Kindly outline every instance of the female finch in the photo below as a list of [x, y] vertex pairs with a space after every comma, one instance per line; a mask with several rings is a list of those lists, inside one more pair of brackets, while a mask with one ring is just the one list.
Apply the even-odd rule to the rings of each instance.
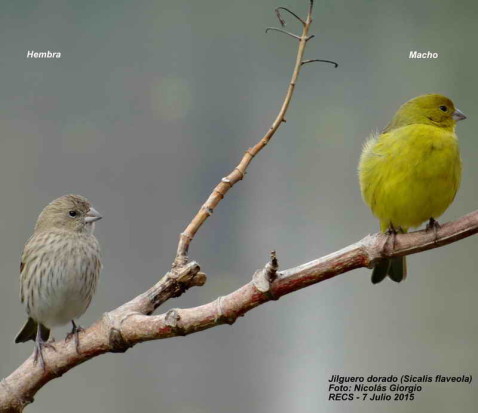
[[98, 240], [93, 234], [95, 222], [102, 218], [84, 197], [77, 195], [65, 195], [53, 201], [45, 207], [39, 216], [33, 234], [24, 247], [20, 268], [21, 300], [25, 305], [29, 317], [25, 325], [15, 339], [15, 343], [35, 340], [35, 363], [40, 357], [41, 365], [45, 366], [42, 352], [43, 347], [50, 346], [47, 342], [52, 327], [65, 324], [71, 321], [73, 327], [70, 336], [74, 335], [78, 352], [78, 332], [81, 328], [75, 324], [74, 319], [80, 317], [88, 308], [95, 291], [101, 266]]
[[[363, 198], [380, 221], [381, 231], [386, 231], [394, 236], [397, 232], [406, 232], [411, 227], [416, 227], [429, 220], [427, 228], [437, 230], [438, 224], [435, 219], [442, 215], [454, 199], [461, 181], [461, 162], [457, 137], [455, 133], [456, 122], [466, 118], [464, 114], [457, 109], [449, 98], [436, 94], [418, 96], [403, 104], [380, 135], [373, 135], [364, 146], [359, 165], [360, 186]], [[399, 257], [377, 263], [372, 273], [372, 283], [378, 283], [388, 275], [393, 281], [400, 282], [406, 277], [405, 257]]]

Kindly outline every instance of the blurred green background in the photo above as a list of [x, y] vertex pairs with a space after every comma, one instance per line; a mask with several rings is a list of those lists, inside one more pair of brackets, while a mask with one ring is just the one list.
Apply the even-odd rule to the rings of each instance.
[[[273, 9], [284, 5], [303, 15], [309, 3], [305, 0], [221, 1], [91, 1], [55, 0], [34, 2], [3, 0], [0, 5], [2, 87], [0, 97], [0, 186], [2, 190], [0, 221], [0, 308], [1, 314], [0, 377], [5, 377], [31, 353], [33, 344], [16, 345], [12, 342], [26, 315], [18, 297], [18, 259], [40, 210], [52, 199], [70, 192], [86, 195], [106, 218], [96, 226], [104, 257], [104, 269], [96, 297], [80, 323], [85, 326], [153, 284], [171, 265], [179, 235], [216, 183], [233, 168], [246, 148], [256, 143], [272, 122], [282, 102], [295, 57], [297, 41], [277, 33], [264, 34], [265, 26], [278, 26]], [[414, 402], [329, 402], [327, 388], [330, 375], [478, 374], [477, 279], [476, 275], [478, 238], [474, 237], [409, 258], [409, 278], [399, 286], [389, 281], [372, 287], [368, 270], [354, 271], [258, 308], [231, 327], [223, 326], [187, 337], [140, 344], [123, 355], [105, 355], [80, 366], [39, 391], [31, 412], [109, 412], [156, 411], [178, 413], [264, 413], [476, 411], [478, 403], [476, 384], [427, 384]], [[266, 262], [269, 251], [276, 248], [282, 269], [291, 267], [335, 251], [377, 230], [378, 224], [361, 199], [355, 171], [363, 141], [371, 131], [384, 127], [400, 104], [420, 94], [433, 92], [448, 95], [469, 118], [457, 126], [464, 164], [463, 183], [456, 200], [440, 222], [454, 219], [478, 207], [476, 63], [478, 2], [472, 1], [325, 0], [316, 3], [313, 31], [317, 36], [308, 46], [307, 57], [338, 60], [339, 69], [323, 63], [305, 66], [286, 122], [263, 153], [255, 159], [246, 178], [230, 192], [193, 242], [190, 254], [210, 277], [207, 284], [162, 307], [196, 306], [228, 293], [249, 281], [254, 271]], [[61, 60], [25, 59], [28, 50], [62, 52]], [[409, 50], [438, 52], [437, 60], [408, 60]], [[299, 30], [294, 21], [288, 18], [287, 30]], [[56, 338], [63, 338], [67, 328], [54, 331]]]

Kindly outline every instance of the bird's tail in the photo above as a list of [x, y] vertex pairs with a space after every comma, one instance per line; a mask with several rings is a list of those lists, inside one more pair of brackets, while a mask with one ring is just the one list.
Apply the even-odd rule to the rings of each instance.
[[38, 327], [40, 330], [40, 335], [43, 341], [47, 341], [50, 334], [50, 330], [41, 324], [39, 324], [30, 317], [29, 317], [27, 321], [21, 330], [18, 334], [15, 339], [15, 343], [26, 342], [30, 340], [35, 341]]
[[389, 259], [378, 262], [375, 266], [372, 272], [372, 276], [371, 280], [374, 285], [382, 281], [388, 275], [392, 280], [396, 282], [400, 282], [404, 280], [407, 276], [407, 272], [406, 257], [397, 257], [395, 258]]

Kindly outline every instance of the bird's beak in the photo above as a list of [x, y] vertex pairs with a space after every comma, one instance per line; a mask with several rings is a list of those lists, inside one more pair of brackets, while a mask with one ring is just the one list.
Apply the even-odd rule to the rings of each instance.
[[453, 119], [457, 121], [463, 120], [467, 118], [459, 109], [456, 109], [452, 116]]
[[85, 222], [87, 223], [91, 223], [99, 220], [103, 218], [102, 217], [100, 213], [92, 207], [91, 207], [88, 212], [85, 218]]

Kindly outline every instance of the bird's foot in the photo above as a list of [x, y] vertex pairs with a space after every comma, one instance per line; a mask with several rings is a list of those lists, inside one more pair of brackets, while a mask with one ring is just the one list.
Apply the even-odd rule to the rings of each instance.
[[72, 322], [72, 328], [71, 332], [67, 335], [65, 340], [68, 341], [73, 337], [74, 337], [75, 341], [76, 352], [80, 355], [79, 346], [79, 333], [85, 330], [80, 325], [76, 325], [74, 321], [72, 319], [71, 324]]
[[[395, 249], [396, 245], [396, 236], [398, 233], [402, 233], [404, 232], [402, 228], [402, 227], [395, 228], [391, 223], [388, 229], [384, 234], [388, 236], [387, 237], [383, 246], [383, 250], [388, 250], [392, 253]], [[391, 243], [391, 247], [389, 249], [388, 244]]]
[[426, 230], [427, 232], [431, 230], [433, 230], [435, 238], [435, 243], [438, 239], [438, 231], [441, 227], [441, 225], [435, 219], [431, 217], [429, 220], [429, 221], [426, 226]]
[[37, 364], [40, 360], [40, 364], [43, 370], [46, 370], [46, 366], [43, 354], [43, 350], [44, 348], [48, 348], [53, 350], [56, 351], [56, 349], [52, 342], [48, 342], [40, 340], [36, 340], [38, 341], [35, 341], [34, 360], [34, 364]]

